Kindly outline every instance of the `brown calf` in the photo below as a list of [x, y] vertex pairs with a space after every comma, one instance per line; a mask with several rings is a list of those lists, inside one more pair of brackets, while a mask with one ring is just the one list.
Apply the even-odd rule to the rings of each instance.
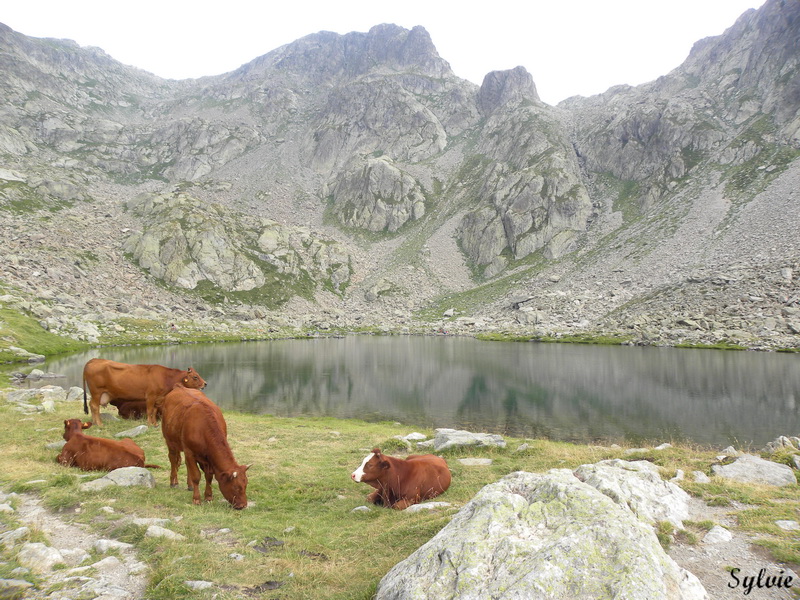
[[[118, 409], [118, 413], [120, 417], [127, 420], [134, 419], [141, 419], [146, 417], [146, 400], [113, 399], [108, 403], [113, 406], [114, 406]], [[158, 420], [160, 417], [160, 409], [156, 408], [156, 416]]]
[[89, 414], [86, 391], [87, 385], [91, 396], [91, 407], [92, 421], [98, 426], [102, 426], [99, 410], [101, 405], [107, 405], [112, 399], [142, 400], [146, 401], [147, 425], [156, 426], [156, 409], [165, 395], [170, 392], [176, 383], [180, 383], [189, 388], [203, 389], [207, 384], [191, 367], [184, 371], [157, 365], [133, 365], [96, 358], [86, 362], [83, 373], [84, 407], [85, 414]]
[[448, 489], [451, 481], [451, 475], [445, 459], [434, 455], [410, 455], [404, 460], [385, 455], [376, 447], [363, 461], [360, 467], [351, 474], [353, 481], [366, 483], [376, 489], [366, 497], [369, 502], [401, 510], [426, 499], [434, 498]]
[[57, 462], [65, 466], [75, 466], [83, 470], [112, 470], [124, 467], [157, 467], [154, 465], [146, 465], [143, 450], [131, 439], [114, 440], [84, 435], [83, 430], [93, 426], [90, 422], [83, 423], [80, 419], [70, 419], [64, 421], [65, 430], [63, 436], [67, 442], [57, 458]]
[[181, 461], [180, 452], [184, 453], [188, 474], [188, 478], [193, 494], [193, 504], [201, 504], [199, 491], [200, 469], [204, 472], [206, 481], [204, 501], [212, 501], [211, 479], [216, 478], [222, 494], [235, 510], [247, 507], [246, 487], [248, 482], [247, 473], [248, 466], [237, 464], [227, 440], [227, 427], [221, 409], [200, 391], [177, 384], [165, 397], [162, 408], [162, 433], [166, 441], [171, 466], [170, 485], [175, 488], [178, 484], [177, 471]]

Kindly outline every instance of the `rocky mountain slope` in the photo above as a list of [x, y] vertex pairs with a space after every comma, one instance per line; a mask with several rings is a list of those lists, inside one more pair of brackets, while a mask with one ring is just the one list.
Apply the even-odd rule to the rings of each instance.
[[29, 38], [0, 24], [0, 224], [5, 242], [0, 282], [7, 303], [33, 314], [52, 331], [95, 340], [115, 332], [122, 314], [200, 322], [209, 327], [380, 327], [399, 330], [506, 331], [529, 335], [617, 332], [643, 343], [731, 343], [762, 347], [800, 347], [800, 240], [796, 225], [800, 220], [800, 2], [769, 0], [759, 11], [747, 11], [724, 35], [699, 41], [683, 65], [655, 81], [638, 87], [619, 86], [592, 98], [574, 97], [554, 107], [540, 101], [532, 76], [522, 67], [488, 74], [480, 87], [456, 77], [424, 29], [379, 25], [364, 33], [317, 33], [281, 47], [225, 75], [182, 81], [164, 80], [117, 62], [101, 51], [63, 40]]

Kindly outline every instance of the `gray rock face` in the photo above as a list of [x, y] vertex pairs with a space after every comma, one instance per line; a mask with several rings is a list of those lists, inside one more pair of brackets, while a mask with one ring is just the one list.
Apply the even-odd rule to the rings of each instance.
[[148, 537], [165, 538], [171, 540], [182, 540], [186, 538], [182, 535], [165, 528], [158, 525], [150, 525], [145, 532], [145, 536]]
[[582, 465], [575, 472], [576, 477], [600, 491], [616, 502], [627, 507], [641, 519], [654, 526], [658, 521], [668, 521], [679, 529], [683, 528], [683, 520], [689, 518], [689, 495], [675, 484], [662, 480], [655, 465], [647, 461], [638, 461], [632, 462], [616, 459], [612, 459], [589, 465]]
[[712, 465], [714, 475], [741, 482], [780, 486], [797, 485], [797, 480], [791, 467], [763, 459], [754, 455], [744, 454], [728, 465]]
[[697, 578], [679, 567], [663, 552], [652, 529], [637, 518], [632, 512], [576, 478], [568, 470], [553, 470], [546, 474], [514, 473], [482, 489], [436, 536], [405, 560], [394, 567], [379, 583], [376, 599], [384, 600], [511, 598], [616, 599], [708, 599]]
[[703, 538], [703, 544], [716, 544], [725, 543], [731, 541], [733, 536], [727, 529], [717, 525], [712, 528]]
[[23, 598], [28, 590], [33, 587], [33, 584], [25, 580], [13, 579], [0, 579], [0, 597], [14, 600], [17, 598]]
[[67, 560], [60, 551], [43, 543], [37, 542], [33, 542], [24, 544], [17, 554], [17, 560], [19, 564], [35, 572], [40, 573], [50, 571], [56, 564], [66, 564]]
[[92, 491], [115, 485], [124, 487], [133, 486], [140, 486], [152, 488], [156, 485], [155, 479], [151, 472], [146, 468], [134, 467], [123, 467], [109, 472], [108, 474], [101, 478], [81, 484], [80, 489], [83, 491]]
[[179, 193], [162, 195], [146, 194], [138, 196], [129, 202], [130, 209], [145, 220], [145, 231], [132, 233], [125, 242], [124, 247], [140, 265], [155, 277], [180, 288], [194, 289], [202, 282], [210, 283], [224, 291], [242, 292], [264, 288], [278, 276], [294, 283], [309, 279], [318, 285], [340, 293], [350, 280], [350, 258], [341, 245], [325, 238], [314, 238], [309, 229], [286, 227], [268, 219], [251, 219], [218, 206], [212, 206], [187, 194]]
[[436, 429], [434, 441], [434, 450], [438, 452], [444, 450], [455, 447], [489, 447], [494, 446], [504, 448], [507, 444], [499, 434], [475, 433], [463, 430], [457, 430], [446, 428]]
[[115, 434], [115, 437], [120, 438], [131, 437], [136, 437], [143, 434], [147, 432], [149, 428], [147, 425], [139, 425], [139, 426]]
[[424, 216], [426, 198], [420, 185], [409, 175], [404, 173], [390, 162], [387, 157], [376, 158], [368, 158], [365, 165], [359, 165], [352, 170], [342, 173], [331, 187], [334, 210], [338, 218], [344, 225], [361, 228], [376, 232], [381, 231], [395, 232], [410, 220], [418, 220]]
[[478, 104], [483, 115], [489, 115], [499, 108], [505, 105], [525, 101], [540, 101], [535, 85], [531, 76], [524, 67], [517, 67], [511, 70], [503, 71], [492, 71], [485, 76], [478, 94]]
[[142, 268], [149, 270], [153, 276], [170, 284], [193, 290], [201, 280], [207, 280], [226, 290], [235, 291], [246, 291], [264, 285], [264, 275], [251, 258], [240, 250], [240, 245], [222, 221], [220, 212], [183, 194], [172, 196], [142, 195], [128, 203], [131, 210], [148, 220], [147, 232], [132, 235], [125, 244], [125, 249], [132, 254]]

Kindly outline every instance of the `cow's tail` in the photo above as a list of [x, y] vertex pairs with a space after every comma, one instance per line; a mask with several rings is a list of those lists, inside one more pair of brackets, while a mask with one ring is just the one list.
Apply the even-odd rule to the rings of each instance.
[[89, 414], [89, 410], [87, 401], [86, 384], [85, 376], [84, 374], [83, 381], [83, 385], [84, 413], [88, 415]]
[[143, 466], [144, 468], [159, 469], [163, 468], [162, 466], [153, 464], [144, 464]]

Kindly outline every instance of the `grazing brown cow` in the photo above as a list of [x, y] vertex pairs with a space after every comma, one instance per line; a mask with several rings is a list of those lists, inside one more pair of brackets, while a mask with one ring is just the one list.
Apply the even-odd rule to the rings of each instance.
[[173, 390], [166, 395], [162, 407], [162, 433], [166, 441], [171, 466], [170, 485], [175, 488], [178, 484], [177, 471], [181, 461], [180, 452], [184, 453], [189, 483], [193, 493], [193, 504], [201, 504], [199, 491], [200, 469], [204, 471], [206, 482], [204, 501], [212, 501], [211, 479], [216, 478], [222, 495], [236, 510], [247, 507], [246, 487], [248, 482], [247, 473], [248, 466], [237, 464], [227, 440], [227, 427], [220, 408], [199, 390], [189, 389], [177, 383]]
[[70, 419], [64, 421], [65, 428], [63, 436], [67, 442], [57, 458], [57, 462], [65, 466], [75, 466], [83, 470], [112, 470], [124, 467], [144, 467], [161, 468], [157, 466], [144, 464], [145, 458], [143, 450], [131, 439], [113, 440], [85, 435], [82, 431], [92, 426], [91, 422], [84, 423], [79, 419]]
[[148, 425], [156, 425], [156, 409], [166, 394], [170, 392], [176, 383], [180, 383], [189, 388], [203, 389], [207, 384], [191, 367], [184, 371], [157, 365], [133, 365], [96, 358], [88, 361], [85, 366], [83, 375], [84, 407], [85, 414], [89, 413], [86, 390], [87, 384], [91, 395], [91, 411], [93, 423], [101, 427], [100, 406], [106, 406], [112, 399], [145, 400]]
[[404, 460], [382, 454], [379, 448], [375, 448], [363, 461], [360, 467], [351, 474], [353, 481], [366, 483], [377, 490], [367, 495], [367, 500], [375, 504], [402, 510], [423, 500], [436, 497], [448, 489], [451, 481], [451, 475], [445, 459], [434, 455], [410, 455]]
[[[141, 419], [146, 417], [146, 400], [113, 399], [108, 403], [113, 406], [114, 406], [118, 409], [118, 413], [120, 417], [127, 420], [134, 419]], [[160, 408], [157, 408], [156, 413], [157, 421], [160, 417]]]

